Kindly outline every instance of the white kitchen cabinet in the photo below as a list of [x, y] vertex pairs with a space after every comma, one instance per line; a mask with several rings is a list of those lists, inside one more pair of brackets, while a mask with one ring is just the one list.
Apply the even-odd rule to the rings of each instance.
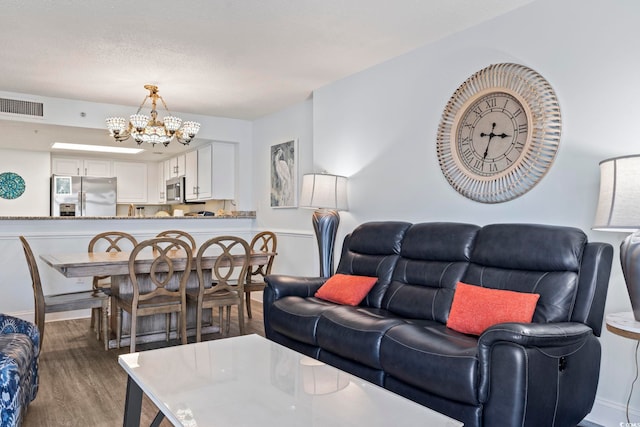
[[147, 191], [147, 204], [165, 204], [166, 202], [165, 191], [166, 189], [164, 177], [164, 162], [160, 162], [156, 163], [149, 163], [147, 167], [147, 180], [148, 184]]
[[186, 201], [223, 200], [233, 200], [235, 196], [235, 145], [230, 143], [213, 143], [199, 147], [196, 151], [187, 153], [185, 181], [186, 193]]
[[169, 159], [164, 162], [164, 170], [165, 180], [175, 177], [184, 176], [186, 169], [186, 156], [183, 154]]
[[114, 173], [117, 179], [117, 203], [147, 203], [148, 199], [147, 176], [147, 164], [140, 162], [133, 162], [113, 161]]
[[165, 172], [163, 163], [158, 163], [156, 168], [158, 173], [156, 180], [158, 187], [159, 192], [158, 193], [158, 202], [163, 204], [166, 203], [166, 183]]
[[65, 175], [93, 176], [104, 177], [109, 177], [113, 176], [111, 165], [113, 163], [109, 160], [99, 159], [90, 159], [71, 157], [52, 157], [52, 174]]
[[194, 201], [199, 200], [198, 191], [198, 187], [199, 183], [198, 178], [198, 173], [199, 149], [185, 154], [185, 201]]

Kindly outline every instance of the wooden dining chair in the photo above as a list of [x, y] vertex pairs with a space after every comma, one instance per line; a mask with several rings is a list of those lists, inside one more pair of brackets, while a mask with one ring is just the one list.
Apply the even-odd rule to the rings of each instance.
[[19, 236], [24, 251], [32, 282], [34, 297], [35, 321], [40, 333], [41, 341], [41, 349], [44, 338], [45, 314], [50, 313], [87, 309], [100, 309], [100, 320], [103, 337], [105, 350], [108, 350], [107, 319], [109, 297], [102, 292], [90, 290], [60, 294], [52, 294], [44, 295], [40, 276], [36, 260], [34, 256], [31, 248], [24, 236]]
[[[133, 236], [127, 233], [118, 231], [110, 231], [97, 234], [91, 239], [88, 245], [88, 253], [99, 252], [111, 252], [132, 251], [138, 242]], [[111, 296], [111, 281], [110, 276], [93, 276], [92, 287], [94, 291], [103, 291], [106, 295]], [[95, 322], [98, 315], [98, 309], [93, 309], [92, 314], [90, 327], [96, 331], [96, 334], [99, 338], [101, 332], [99, 327], [101, 322]], [[109, 334], [107, 329], [107, 336]]]
[[[186, 325], [186, 286], [191, 270], [193, 259], [192, 250], [185, 241], [169, 237], [160, 237], [147, 240], [137, 244], [130, 255], [128, 266], [132, 289], [131, 293], [120, 293], [116, 300], [118, 308], [127, 312], [131, 315], [130, 352], [135, 352], [136, 344], [136, 329], [138, 317], [159, 314], [165, 314], [167, 318], [166, 325], [167, 341], [169, 340], [170, 324], [170, 314], [175, 313], [179, 314], [177, 330], [183, 344], [187, 344]], [[135, 262], [142, 258], [147, 258], [151, 250], [153, 254], [149, 274], [141, 275], [136, 274]], [[120, 311], [117, 320], [117, 344], [119, 349], [121, 338], [122, 312]], [[181, 252], [176, 258], [176, 251]]]
[[156, 237], [170, 237], [178, 239], [183, 240], [189, 243], [191, 247], [194, 254], [195, 254], [197, 247], [196, 242], [192, 235], [186, 232], [179, 230], [166, 230], [159, 233]]
[[[238, 306], [239, 334], [244, 335], [244, 323], [243, 302], [244, 284], [250, 258], [250, 247], [244, 239], [232, 236], [220, 236], [208, 240], [201, 245], [196, 257], [196, 268], [198, 276], [199, 285], [198, 289], [187, 289], [187, 303], [196, 304], [196, 343], [201, 341], [203, 309], [210, 309], [219, 308], [220, 330], [222, 334], [229, 334], [231, 306]], [[207, 255], [217, 255], [212, 267], [205, 269], [203, 259]], [[211, 280], [205, 281], [205, 270], [211, 270]], [[223, 320], [223, 311], [226, 307], [226, 329]]]
[[260, 291], [264, 290], [265, 286], [264, 277], [270, 274], [276, 253], [277, 245], [277, 238], [274, 232], [267, 231], [258, 233], [254, 236], [250, 244], [251, 252], [265, 252], [270, 253], [265, 264], [250, 265], [247, 270], [247, 278], [244, 287], [246, 309], [248, 318], [252, 318], [250, 292]]

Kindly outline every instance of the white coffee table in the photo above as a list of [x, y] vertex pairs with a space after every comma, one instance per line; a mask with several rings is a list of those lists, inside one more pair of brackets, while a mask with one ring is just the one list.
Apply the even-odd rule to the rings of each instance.
[[459, 422], [366, 381], [324, 364], [257, 335], [256, 334], [128, 354], [119, 356], [119, 362], [128, 374], [127, 394], [124, 418], [124, 426], [139, 426], [143, 392], [151, 399], [160, 411], [153, 425], [159, 425], [164, 416], [175, 425], [192, 427], [225, 426], [287, 427], [312, 426], [316, 427], [365, 426], [369, 427], [462, 426]]

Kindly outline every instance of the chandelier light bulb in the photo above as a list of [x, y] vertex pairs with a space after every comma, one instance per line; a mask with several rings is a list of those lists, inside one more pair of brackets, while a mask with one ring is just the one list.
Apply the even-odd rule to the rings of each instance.
[[172, 134], [176, 132], [180, 127], [182, 123], [182, 119], [179, 118], [174, 116], [167, 116], [163, 118], [163, 122], [166, 129], [168, 131]]

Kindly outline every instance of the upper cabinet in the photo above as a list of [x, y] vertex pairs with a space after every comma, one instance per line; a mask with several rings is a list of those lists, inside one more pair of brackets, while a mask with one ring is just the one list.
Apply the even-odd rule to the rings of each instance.
[[185, 163], [186, 167], [185, 172], [185, 201], [195, 201], [199, 200], [198, 193], [198, 173], [199, 167], [198, 162], [200, 149], [185, 153]]
[[223, 143], [217, 142], [200, 147], [196, 150], [186, 154], [185, 195], [187, 201], [222, 200], [231, 200], [235, 198], [235, 145], [230, 143]]
[[147, 203], [148, 199], [147, 193], [148, 189], [147, 182], [147, 164], [142, 162], [133, 162], [113, 161], [114, 173], [117, 179], [117, 203]]
[[186, 165], [186, 158], [184, 154], [164, 161], [164, 176], [165, 180], [185, 175]]
[[114, 176], [111, 166], [112, 162], [110, 160], [98, 159], [88, 159], [69, 157], [52, 157], [52, 174], [65, 175], [93, 176], [104, 177], [109, 177]]
[[166, 190], [164, 175], [164, 162], [160, 162], [156, 163], [147, 163], [147, 204], [165, 204], [166, 202], [165, 190]]

